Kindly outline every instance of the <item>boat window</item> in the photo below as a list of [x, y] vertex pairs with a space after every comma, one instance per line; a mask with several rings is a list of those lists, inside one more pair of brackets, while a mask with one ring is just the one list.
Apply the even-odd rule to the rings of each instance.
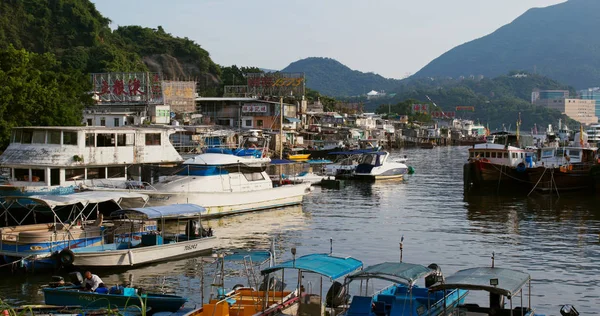
[[543, 150], [542, 153], [542, 157], [545, 158], [552, 157], [553, 155], [553, 150], [551, 149], [546, 149], [548, 150]]
[[564, 149], [560, 148], [556, 150], [556, 157], [563, 157], [564, 153]]
[[497, 153], [496, 152], [492, 152], [491, 154], [491, 158], [497, 158], [497, 155], [496, 157]]
[[14, 131], [14, 135], [13, 142], [17, 143], [21, 143], [22, 131], [19, 129], [18, 129]]
[[85, 136], [85, 147], [95, 147], [95, 134], [93, 133], [86, 133]]
[[490, 158], [490, 154], [491, 156], [490, 152], [485, 152], [485, 156], [486, 158]]
[[248, 181], [257, 181], [264, 180], [264, 176], [259, 172], [254, 172], [252, 173], [243, 173], [243, 174], [247, 180]]
[[580, 157], [581, 153], [581, 151], [579, 150], [569, 150], [569, 155], [572, 157], [578, 157], [576, 158]]
[[77, 132], [63, 131], [63, 145], [77, 145]]
[[114, 147], [115, 145], [115, 134], [97, 134], [96, 141], [96, 146], [99, 147]]
[[85, 178], [85, 169], [83, 168], [80, 168], [76, 169], [65, 169], [65, 178], [67, 181], [82, 180]]
[[474, 152], [471, 151], [469, 154], [469, 155], [471, 158], [475, 157]]
[[57, 169], [55, 168], [50, 170], [50, 185], [60, 185], [60, 169]]
[[28, 181], [29, 173], [29, 169], [14, 169], [14, 175], [16, 180], [19, 181]]
[[107, 169], [108, 178], [114, 178], [125, 177], [125, 168], [123, 167], [108, 167]]
[[505, 151], [503, 155], [504, 157], [505, 158], [509, 158], [507, 151], [506, 153]]
[[146, 134], [145, 135], [145, 144], [148, 145], [161, 145], [161, 134], [159, 133], [148, 133]]
[[374, 158], [377, 156], [373, 155], [365, 155], [362, 160], [361, 163], [364, 164], [368, 164], [373, 165], [375, 163]]
[[117, 146], [133, 146], [134, 135], [132, 134], [117, 134]]
[[32, 139], [33, 135], [32, 131], [28, 130], [23, 130], [22, 134], [22, 138], [21, 142], [24, 144], [30, 144], [32, 143]]
[[44, 144], [45, 142], [46, 131], [33, 131], [32, 142], [33, 143], [40, 144]]
[[45, 170], [41, 169], [32, 169], [32, 182], [44, 182], [45, 180]]
[[105, 168], [103, 167], [99, 167], [101, 168], [88, 168], [87, 171], [87, 178], [85, 179], [102, 179], [106, 178]]
[[517, 158], [517, 154], [516, 153], [512, 153], [512, 157], [513, 159]]
[[48, 134], [48, 144], [60, 144], [61, 132], [59, 131], [49, 131]]

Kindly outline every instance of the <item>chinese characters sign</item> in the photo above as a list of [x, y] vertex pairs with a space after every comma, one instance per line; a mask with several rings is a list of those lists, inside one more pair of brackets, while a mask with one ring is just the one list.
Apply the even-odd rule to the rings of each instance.
[[266, 113], [268, 109], [268, 106], [266, 105], [243, 105], [242, 108], [242, 112], [247, 113]]
[[453, 118], [456, 116], [455, 113], [456, 112], [449, 112], [433, 111], [435, 112], [431, 112], [431, 116], [435, 118]]
[[304, 86], [305, 80], [304, 73], [291, 73], [278, 72], [274, 73], [251, 73], [247, 74], [247, 83], [249, 92], [257, 96], [297, 96], [295, 97], [303, 96], [305, 91]]
[[420, 113], [427, 114], [428, 112], [428, 104], [413, 104], [413, 113]]
[[195, 112], [196, 108], [195, 101], [196, 82], [192, 81], [163, 81], [162, 86], [164, 97], [164, 102], [171, 106], [171, 111], [175, 113], [188, 113]]
[[160, 73], [149, 73], [141, 72], [139, 73], [93, 73], [92, 76], [93, 91], [100, 104], [131, 103], [137, 103], [160, 104], [163, 102], [162, 83], [162, 77]]

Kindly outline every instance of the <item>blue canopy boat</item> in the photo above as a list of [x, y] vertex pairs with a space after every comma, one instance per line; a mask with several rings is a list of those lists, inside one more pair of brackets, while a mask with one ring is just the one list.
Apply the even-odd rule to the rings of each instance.
[[71, 273], [72, 284], [68, 285], [55, 284], [43, 289], [45, 304], [59, 306], [80, 306], [86, 309], [103, 308], [113, 309], [114, 308], [129, 310], [136, 307], [144, 309], [150, 308], [153, 312], [174, 312], [180, 309], [188, 299], [176, 295], [145, 293], [142, 293], [142, 290], [130, 287], [115, 286], [111, 288], [99, 288], [94, 292], [82, 290], [83, 278], [79, 272]]
[[[355, 280], [366, 281], [363, 292], [362, 281], [359, 295], [353, 295], [349, 308], [342, 314], [348, 316], [368, 316], [375, 315], [379, 316], [422, 315], [444, 315], [448, 307], [455, 306], [462, 302], [469, 291], [464, 290], [456, 290], [451, 288], [447, 291], [440, 290], [430, 291], [427, 287], [433, 285], [438, 277], [442, 277], [441, 271], [437, 265], [433, 264], [427, 267], [421, 265], [401, 262], [386, 262], [372, 265], [347, 277], [350, 282]], [[379, 279], [393, 282], [393, 284], [381, 290], [372, 296], [367, 296], [370, 279]], [[416, 286], [417, 281], [423, 278], [425, 279], [425, 287]]]
[[[450, 289], [459, 289], [489, 292], [490, 307], [481, 307], [477, 304], [462, 304], [457, 307], [460, 314], [473, 315], [499, 315], [544, 316], [540, 314], [535, 314], [531, 306], [531, 279], [530, 274], [517, 270], [502, 268], [495, 268], [492, 264], [492, 267], [480, 267], [461, 270], [446, 278], [443, 282], [437, 283], [429, 288], [430, 291], [444, 291]], [[523, 302], [523, 288], [527, 283], [529, 288], [528, 299], [528, 307], [524, 307]], [[513, 298], [520, 298], [520, 307], [513, 307]], [[504, 298], [509, 299], [509, 309], [505, 308]]]

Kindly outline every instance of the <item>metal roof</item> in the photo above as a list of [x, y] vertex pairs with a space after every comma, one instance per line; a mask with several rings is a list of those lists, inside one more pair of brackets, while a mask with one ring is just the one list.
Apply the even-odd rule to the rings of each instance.
[[294, 260], [290, 260], [269, 268], [262, 270], [261, 274], [265, 275], [283, 269], [297, 269], [303, 271], [311, 272], [326, 276], [333, 280], [341, 277], [360, 269], [363, 265], [361, 261], [351, 257], [346, 257], [336, 256], [332, 254], [310, 254], [297, 258]]
[[[447, 277], [443, 283], [437, 283], [430, 288], [431, 291], [450, 289], [482, 290], [488, 292], [502, 295], [511, 298], [514, 294], [518, 293], [523, 286], [530, 280], [530, 275], [522, 271], [503, 268], [481, 267], [461, 270], [452, 275]], [[491, 285], [491, 280], [497, 279], [497, 285]]]

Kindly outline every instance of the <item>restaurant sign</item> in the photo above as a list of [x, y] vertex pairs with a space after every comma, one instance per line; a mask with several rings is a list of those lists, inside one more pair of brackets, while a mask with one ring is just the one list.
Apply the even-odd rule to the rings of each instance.
[[294, 96], [296, 97], [303, 96], [305, 92], [305, 78], [304, 73], [278, 72], [273, 72], [271, 73], [251, 73], [247, 74], [247, 80], [248, 92], [257, 96], [274, 96], [285, 97]]
[[92, 73], [91, 77], [94, 95], [99, 104], [139, 103], [142, 104], [161, 104], [164, 102], [162, 88], [162, 77], [161, 73], [136, 72], [137, 73], [122, 73]]

